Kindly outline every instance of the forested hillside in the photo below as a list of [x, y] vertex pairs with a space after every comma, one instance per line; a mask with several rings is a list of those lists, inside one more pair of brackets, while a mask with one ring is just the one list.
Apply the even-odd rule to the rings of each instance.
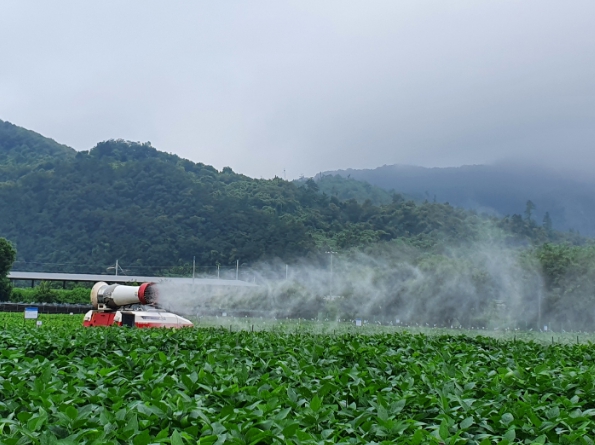
[[[555, 231], [550, 220], [536, 218], [534, 204], [525, 200], [511, 216], [495, 217], [464, 209], [432, 199], [413, 200], [349, 178], [333, 177], [293, 182], [276, 178], [269, 180], [252, 179], [226, 168], [220, 170], [159, 151], [150, 145], [110, 139], [87, 151], [75, 152], [37, 134], [6, 124], [8, 137], [0, 140], [0, 157], [5, 175], [0, 181], [0, 235], [17, 247], [15, 269], [104, 273], [118, 258], [120, 265], [133, 274], [189, 274], [194, 256], [199, 267], [244, 266], [265, 281], [278, 265], [281, 275], [289, 262], [295, 281], [275, 280], [260, 290], [275, 295], [247, 303], [293, 316], [315, 317], [319, 314], [344, 317], [356, 314], [397, 318], [412, 323], [461, 324], [470, 326], [491, 323], [513, 326], [521, 317], [527, 327], [553, 323], [564, 326], [576, 323], [590, 329], [595, 259], [593, 243], [575, 233]], [[328, 273], [330, 251], [336, 255], [334, 280]], [[342, 296], [336, 301], [326, 301], [328, 293]]]
[[[375, 205], [380, 205], [389, 204], [392, 200], [393, 190], [389, 191], [364, 181], [354, 179], [342, 176], [338, 175], [317, 175], [314, 179], [318, 188], [320, 193], [324, 193], [331, 197], [335, 197], [342, 201], [353, 199], [359, 203], [363, 203], [368, 200]], [[299, 185], [304, 185], [308, 178], [301, 178], [295, 181]]]
[[[236, 260], [249, 265], [259, 260], [278, 258], [286, 262], [334, 249], [342, 250], [397, 238], [421, 245], [452, 240], [462, 243], [470, 242], [482, 236], [488, 226], [503, 228], [510, 244], [532, 244], [571, 238], [537, 222], [530, 216], [492, 219], [448, 205], [430, 201], [417, 204], [394, 193], [387, 204], [375, 205], [369, 200], [344, 199], [321, 192], [314, 180], [295, 184], [278, 178], [267, 180], [252, 179], [225, 168], [221, 171], [159, 151], [150, 145], [113, 140], [100, 143], [90, 151], [76, 152], [38, 135], [5, 123], [9, 136], [0, 140], [0, 157], [11, 176], [0, 182], [0, 235], [16, 245], [18, 268], [102, 272], [117, 259], [136, 273], [166, 271], [191, 262], [194, 256], [198, 265], [232, 265]], [[386, 203], [386, 196], [379, 195], [378, 201]]]
[[580, 179], [574, 175], [560, 171], [556, 172], [534, 165], [500, 164], [502, 165], [478, 165], [447, 168], [428, 168], [400, 165], [387, 165], [374, 169], [352, 169], [330, 172], [320, 175], [325, 181], [328, 176], [339, 175], [344, 178], [360, 180], [388, 191], [395, 190], [412, 197], [419, 202], [425, 200], [450, 203], [455, 206], [490, 213], [502, 217], [518, 213], [529, 199], [535, 204], [534, 217], [540, 223], [548, 212], [554, 228], [564, 231], [572, 229], [589, 236], [595, 236], [595, 176], [590, 179]]
[[55, 162], [60, 160], [71, 159], [75, 156], [76, 152], [74, 149], [58, 143], [35, 132], [17, 126], [11, 123], [0, 120], [0, 181], [17, 178], [21, 175], [38, 168], [45, 169], [52, 169]]

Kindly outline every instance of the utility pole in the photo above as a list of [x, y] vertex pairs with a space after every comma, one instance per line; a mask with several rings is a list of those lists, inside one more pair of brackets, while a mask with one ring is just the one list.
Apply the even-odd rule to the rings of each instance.
[[220, 266], [221, 265], [217, 264], [217, 278], [220, 279]]
[[538, 329], [541, 330], [542, 328], [542, 323], [541, 319], [542, 315], [542, 297], [541, 292], [542, 291], [538, 290]]
[[330, 255], [330, 291], [329, 296], [332, 296], [333, 292], [333, 252], [331, 252]]
[[193, 256], [193, 267], [192, 278], [192, 282], [194, 285], [195, 271], [195, 256]]
[[119, 266], [119, 260], [117, 259], [115, 264], [115, 268], [114, 266], [111, 266], [107, 267], [106, 271], [113, 269], [115, 270], [115, 276], [118, 276], [119, 274], [119, 270], [122, 271], [126, 276], [126, 272]]
[[285, 275], [286, 275], [285, 278], [286, 282], [288, 279], [288, 266], [286, 263], [285, 272], [286, 272]]
[[236, 280], [238, 280], [239, 276], [239, 260], [240, 259], [236, 260]]
[[336, 254], [337, 252], [332, 251], [328, 251], [325, 253], [330, 254], [330, 287], [329, 285], [330, 295], [328, 296], [332, 296], [333, 290], [333, 254]]

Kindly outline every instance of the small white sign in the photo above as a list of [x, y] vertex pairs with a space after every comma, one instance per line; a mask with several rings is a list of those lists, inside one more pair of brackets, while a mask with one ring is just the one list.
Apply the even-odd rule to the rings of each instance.
[[37, 319], [38, 317], [38, 308], [36, 307], [27, 307], [26, 309], [25, 307], [24, 315], [25, 319]]
[[361, 327], [362, 325], [362, 320], [360, 319], [356, 319], [355, 322], [356, 327]]
[[37, 327], [42, 326], [42, 321], [39, 321], [39, 319], [36, 323], [36, 325], [39, 326]]
[[225, 313], [224, 311], [222, 314], [223, 317], [226, 317], [227, 315], [226, 311]]

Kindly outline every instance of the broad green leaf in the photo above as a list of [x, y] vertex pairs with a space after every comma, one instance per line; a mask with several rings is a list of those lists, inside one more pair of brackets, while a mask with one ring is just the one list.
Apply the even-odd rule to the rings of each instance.
[[421, 429], [418, 429], [413, 435], [411, 439], [411, 445], [419, 445], [422, 443], [423, 439], [423, 433]]
[[406, 405], [406, 400], [404, 399], [402, 399], [392, 404], [391, 405], [391, 414], [397, 414], [401, 412]]
[[17, 414], [17, 416], [18, 420], [23, 423], [26, 423], [33, 415], [32, 413], [24, 411], [23, 411]]
[[170, 440], [171, 445], [184, 445], [183, 439], [178, 431], [173, 431], [175, 432], [171, 435]]
[[291, 412], [291, 408], [287, 408], [280, 411], [280, 412], [275, 415], [275, 420], [281, 420], [285, 419], [290, 412]]
[[446, 421], [447, 420], [442, 420], [442, 421], [439, 428], [439, 432], [440, 438], [445, 439], [447, 439], [450, 435], [448, 425]]
[[387, 411], [383, 406], [379, 405], [377, 407], [378, 418], [382, 421], [384, 421], [388, 420], [388, 415]]
[[466, 429], [473, 425], [474, 421], [473, 416], [472, 418], [471, 416], [466, 418], [461, 422], [460, 423], [460, 428], [462, 429]]
[[551, 407], [546, 413], [546, 417], [551, 420], [551, 419], [555, 419], [560, 416], [560, 411], [558, 407]]
[[509, 430], [503, 435], [503, 439], [505, 439], [511, 442], [512, 442], [515, 440], [516, 436], [514, 428]]
[[65, 413], [70, 419], [75, 420], [78, 416], [78, 411], [74, 406], [70, 405], [66, 408]]
[[293, 423], [288, 425], [283, 429], [282, 433], [284, 437], [289, 438], [289, 437], [293, 437], [296, 432], [299, 428], [300, 427], [298, 423]]
[[140, 433], [134, 436], [133, 437], [133, 444], [136, 445], [148, 445], [151, 439], [151, 438], [148, 431], [146, 430], [145, 430]]
[[501, 418], [501, 422], [505, 425], [507, 425], [514, 421], [514, 416], [510, 413], [504, 413]]
[[147, 380], [147, 381], [151, 380], [154, 374], [154, 368], [151, 366], [143, 372], [143, 380]]
[[48, 431], [45, 431], [40, 434], [39, 438], [40, 442], [40, 445], [55, 445], [59, 442], [55, 435]]
[[322, 405], [322, 400], [317, 396], [319, 395], [315, 395], [313, 399], [311, 401], [309, 405], [311, 410], [315, 412], [318, 412], [320, 409]]
[[298, 397], [296, 392], [295, 392], [293, 388], [288, 388], [287, 390], [287, 394], [290, 401], [294, 403], [297, 402]]

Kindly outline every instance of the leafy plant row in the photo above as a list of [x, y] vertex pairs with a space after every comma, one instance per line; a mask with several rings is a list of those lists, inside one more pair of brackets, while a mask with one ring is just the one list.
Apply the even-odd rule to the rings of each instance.
[[0, 332], [0, 442], [8, 444], [40, 444], [69, 443], [102, 444], [198, 443], [277, 444], [388, 443], [430, 444], [591, 443], [595, 430], [592, 345], [546, 346], [531, 342], [507, 342], [484, 337], [434, 336], [407, 333], [367, 335], [317, 335], [302, 333], [230, 331], [221, 329], [156, 330], [86, 329], [64, 325], [39, 329], [14, 325]]

